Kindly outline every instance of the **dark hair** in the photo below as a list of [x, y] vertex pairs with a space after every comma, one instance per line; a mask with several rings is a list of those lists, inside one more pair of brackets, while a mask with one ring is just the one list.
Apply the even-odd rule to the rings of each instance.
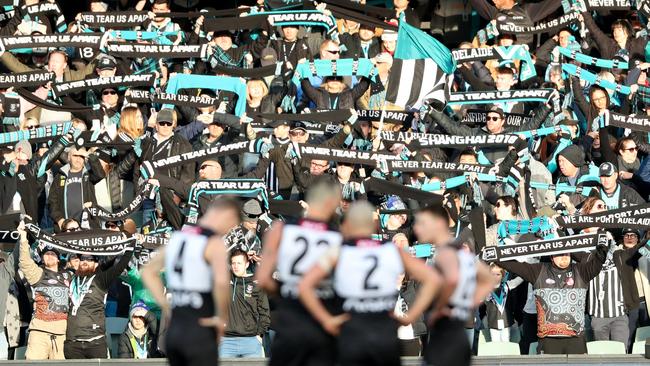
[[596, 110], [595, 104], [593, 100], [593, 93], [597, 90], [598, 90], [602, 91], [605, 95], [607, 104], [606, 104], [609, 109], [609, 107], [611, 102], [609, 94], [606, 89], [598, 85], [592, 85], [589, 90], [589, 99], [592, 110], [596, 111], [597, 109]]
[[615, 152], [619, 155], [619, 151], [623, 149], [625, 144], [625, 142], [631, 141], [634, 142], [634, 139], [628, 136], [629, 137], [623, 137], [617, 141], [615, 148]]
[[513, 216], [517, 215], [518, 209], [518, 203], [516, 199], [514, 197], [510, 196], [501, 196], [497, 199], [497, 203], [500, 199], [507, 206], [511, 207], [511, 213]]
[[633, 30], [631, 23], [626, 19], [618, 19], [612, 23], [611, 27], [612, 31], [615, 27], [619, 26], [625, 29], [629, 37], [632, 33], [632, 29]]
[[72, 223], [77, 223], [80, 227], [80, 225], [77, 220], [76, 220], [72, 218], [68, 218], [63, 221], [61, 227], [62, 230], [66, 230], [68, 225]]
[[154, 0], [152, 5], [159, 4], [166, 4], [169, 8], [170, 6], [170, 1], [168, 0]]
[[242, 256], [244, 257], [246, 262], [248, 262], [249, 261], [248, 256], [248, 254], [244, 251], [240, 249], [236, 249], [231, 252], [230, 259], [231, 259], [237, 256]]
[[496, 69], [497, 74], [508, 74], [513, 76], [514, 78], [514, 71], [512, 68], [504, 66], [501, 66]]
[[417, 212], [420, 213], [425, 213], [441, 219], [446, 221], [444, 222], [449, 222], [450, 217], [448, 212], [442, 204], [431, 204], [422, 208]]

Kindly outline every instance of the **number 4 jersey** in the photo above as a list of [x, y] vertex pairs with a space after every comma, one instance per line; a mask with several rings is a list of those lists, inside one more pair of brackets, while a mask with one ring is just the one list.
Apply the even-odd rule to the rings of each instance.
[[[303, 275], [313, 266], [330, 250], [341, 246], [342, 238], [340, 233], [332, 230], [326, 223], [302, 218], [297, 224], [288, 224], [283, 225], [282, 237], [278, 251], [277, 268], [281, 296], [286, 299], [298, 300], [298, 285]], [[329, 279], [322, 282], [318, 290], [319, 297], [324, 300], [333, 299], [334, 295], [331, 284]]]
[[197, 226], [187, 228], [173, 233], [166, 248], [165, 263], [165, 270], [167, 281], [167, 287], [172, 294], [171, 305], [174, 315], [193, 317], [209, 317], [214, 315], [214, 303], [212, 295], [213, 279], [212, 270], [204, 255], [207, 243], [213, 233]]

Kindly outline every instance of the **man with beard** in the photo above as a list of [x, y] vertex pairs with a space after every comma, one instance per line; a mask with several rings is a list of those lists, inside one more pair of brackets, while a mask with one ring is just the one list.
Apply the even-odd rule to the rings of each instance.
[[119, 260], [106, 270], [98, 269], [99, 264], [96, 256], [87, 254], [81, 254], [79, 267], [72, 279], [69, 292], [71, 305], [69, 310], [66, 337], [64, 344], [64, 354], [66, 359], [80, 359], [107, 358], [107, 347], [105, 335], [105, 298], [111, 282], [115, 279], [126, 269], [133, 254], [133, 247], [127, 247], [125, 252]]
[[25, 355], [27, 360], [64, 359], [63, 351], [69, 305], [68, 290], [72, 276], [70, 272], [59, 269], [59, 258], [60, 254], [57, 249], [49, 246], [44, 248], [39, 252], [44, 266], [38, 266], [31, 257], [27, 235], [23, 223], [17, 229], [20, 234], [20, 242], [19, 267], [25, 278], [32, 288], [34, 300], [34, 313], [29, 326], [30, 334]]

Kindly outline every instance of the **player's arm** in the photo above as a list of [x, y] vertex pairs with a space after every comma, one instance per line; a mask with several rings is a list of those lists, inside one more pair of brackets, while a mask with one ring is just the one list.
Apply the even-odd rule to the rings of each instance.
[[282, 233], [283, 226], [283, 222], [276, 221], [264, 236], [262, 246], [262, 260], [259, 266], [255, 272], [255, 279], [258, 283], [258, 285], [268, 293], [273, 293], [277, 291], [278, 284], [273, 278], [273, 273], [276, 267], [277, 259], [277, 253]]
[[149, 291], [156, 302], [160, 307], [164, 314], [168, 315], [170, 307], [165, 294], [164, 285], [160, 276], [161, 271], [164, 269], [165, 257], [165, 248], [161, 247], [157, 252], [157, 255], [153, 256], [152, 257], [148, 264], [145, 265], [141, 271], [141, 277], [142, 281]]
[[325, 307], [318, 297], [316, 291], [318, 284], [330, 274], [337, 261], [338, 253], [335, 249], [331, 249], [325, 256], [308, 271], [304, 274], [298, 288], [299, 298], [305, 307], [327, 332], [336, 336], [339, 332], [340, 325], [348, 319], [348, 315], [344, 314], [337, 316], [333, 316]]
[[477, 276], [477, 282], [476, 289], [473, 301], [473, 306], [476, 307], [483, 303], [488, 295], [494, 288], [497, 284], [496, 277], [492, 276], [490, 272], [489, 267], [484, 263], [478, 260], [476, 264]]
[[431, 303], [433, 299], [436, 295], [442, 284], [442, 277], [425, 264], [424, 262], [411, 256], [405, 252], [399, 250], [405, 270], [411, 279], [415, 280], [420, 284], [416, 298], [412, 305], [409, 307], [409, 311], [405, 316], [397, 319], [404, 325], [412, 324], [427, 308]]
[[435, 302], [435, 310], [440, 310], [444, 307], [446, 307], [458, 283], [458, 260], [454, 252], [448, 248], [443, 247], [438, 252], [436, 258], [435, 265], [443, 279], [440, 293]]

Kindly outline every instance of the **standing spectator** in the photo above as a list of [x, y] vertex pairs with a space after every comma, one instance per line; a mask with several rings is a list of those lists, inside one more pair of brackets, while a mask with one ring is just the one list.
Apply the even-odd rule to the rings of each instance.
[[29, 249], [29, 243], [24, 229], [21, 225], [18, 230], [21, 234], [20, 243], [19, 266], [26, 280], [32, 287], [34, 302], [34, 313], [29, 326], [29, 334], [26, 352], [25, 356], [27, 360], [64, 359], [64, 341], [66, 332], [69, 303], [68, 291], [72, 275], [67, 271], [59, 269], [59, 251], [51, 247], [46, 247], [39, 253], [43, 263], [43, 267], [38, 266], [31, 257]]
[[149, 311], [147, 306], [143, 302], [138, 302], [133, 305], [129, 313], [129, 320], [127, 328], [120, 337], [118, 349], [118, 358], [139, 359], [155, 358], [158, 356], [157, 345], [157, 320], [155, 315]]
[[[7, 301], [9, 294], [9, 289], [17, 270], [17, 266], [19, 251], [14, 249], [13, 253], [0, 263], [0, 324], [4, 324], [7, 308]], [[6, 360], [8, 357], [8, 345], [7, 336], [4, 330], [4, 326], [0, 326], [0, 360]]]
[[231, 259], [231, 267], [232, 275], [230, 283], [232, 296], [229, 306], [230, 321], [225, 330], [225, 335], [221, 341], [219, 353], [221, 357], [234, 357], [238, 358], [255, 357], [264, 357], [264, 352], [262, 344], [262, 336], [268, 330], [270, 323], [269, 303], [266, 294], [258, 287], [257, 282], [252, 279], [252, 275], [247, 270], [250, 264], [247, 253], [241, 250], [237, 249], [232, 252]]
[[599, 169], [600, 180], [602, 188], [600, 190], [600, 197], [605, 203], [608, 209], [616, 209], [645, 203], [645, 201], [635, 190], [624, 184], [618, 183], [619, 174], [615, 165], [609, 162], [604, 162]]
[[126, 269], [133, 253], [133, 248], [129, 248], [119, 260], [106, 270], [98, 269], [99, 264], [96, 256], [85, 254], [80, 256], [80, 265], [73, 277], [70, 289], [70, 298], [71, 304], [68, 316], [68, 324], [64, 346], [65, 359], [82, 359], [107, 358], [107, 345], [105, 335], [105, 299], [107, 291], [112, 281], [116, 279], [124, 269]]

